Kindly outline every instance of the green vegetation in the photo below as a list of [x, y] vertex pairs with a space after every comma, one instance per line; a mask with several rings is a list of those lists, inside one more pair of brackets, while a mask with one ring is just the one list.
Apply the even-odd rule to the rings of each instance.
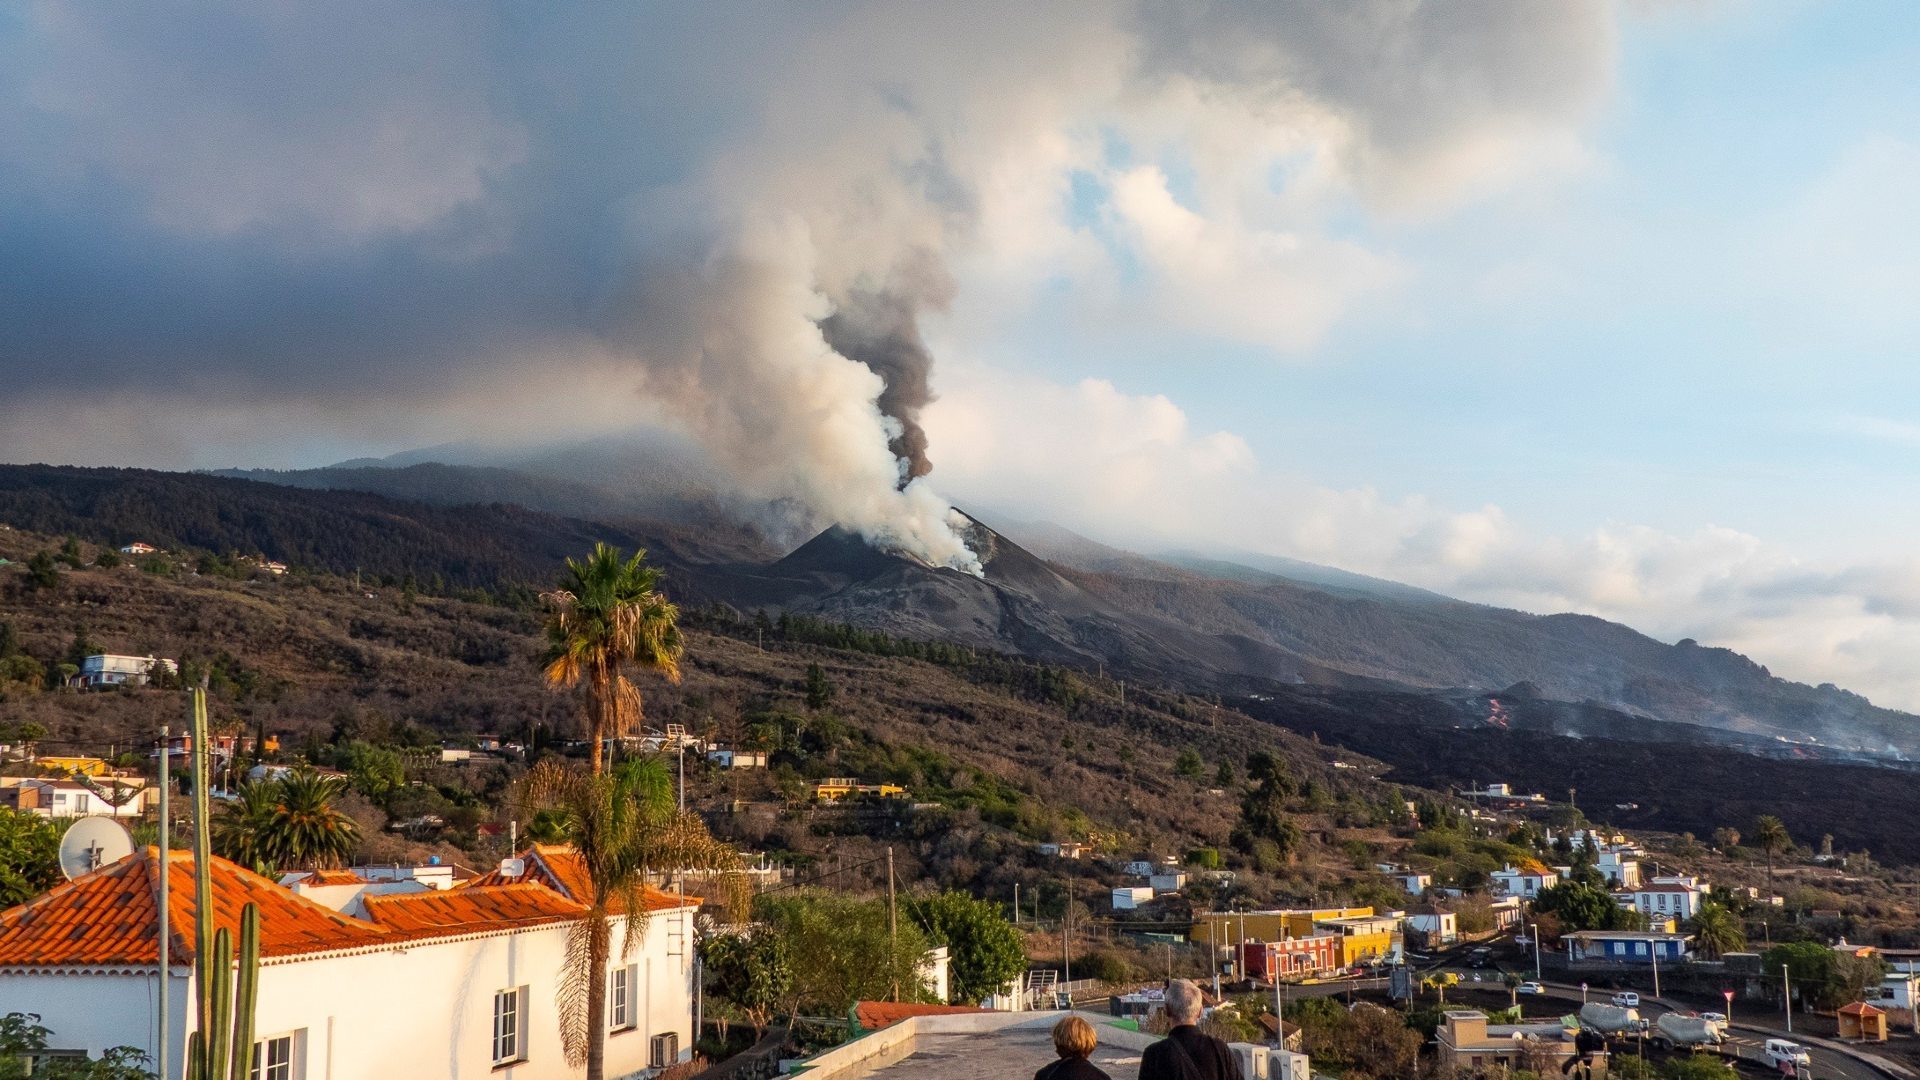
[[1820, 943], [1808, 941], [1776, 945], [1762, 954], [1762, 971], [1764, 976], [1777, 977], [1784, 966], [1788, 972], [1796, 996], [1817, 1008], [1832, 1009], [1860, 999], [1866, 987], [1878, 985], [1886, 970], [1884, 964], [1876, 958], [1855, 956], [1839, 952]]
[[1538, 915], [1552, 915], [1556, 920], [1561, 931], [1605, 930], [1643, 930], [1647, 922], [1643, 915], [1620, 906], [1607, 889], [1602, 886], [1578, 882], [1563, 882], [1540, 890], [1531, 908]]
[[234, 799], [222, 803], [211, 830], [216, 853], [257, 871], [311, 869], [344, 865], [361, 839], [357, 823], [334, 804], [346, 789], [346, 782], [338, 777], [325, 776], [308, 769], [299, 769], [278, 780], [249, 781], [236, 786]]
[[1001, 991], [1028, 967], [1023, 939], [1006, 918], [999, 905], [950, 890], [929, 900], [912, 903], [913, 914], [926, 928], [931, 942], [949, 947], [949, 997], [957, 1003], [973, 1004]]
[[1766, 855], [1768, 890], [1773, 888], [1774, 859], [1776, 855], [1792, 848], [1793, 842], [1783, 822], [1775, 815], [1765, 814], [1758, 817], [1755, 821], [1751, 839]]
[[1690, 921], [1690, 928], [1695, 937], [1697, 950], [1703, 959], [1718, 959], [1727, 953], [1745, 950], [1747, 943], [1746, 935], [1739, 919], [1725, 905], [1709, 901], [1701, 904], [1695, 915]]
[[59, 831], [51, 822], [30, 812], [0, 808], [0, 911], [18, 905], [59, 883], [62, 879], [58, 861]]
[[0, 1017], [0, 1080], [115, 1080], [152, 1080], [155, 1075], [148, 1067], [151, 1059], [136, 1047], [120, 1046], [108, 1049], [101, 1058], [89, 1061], [66, 1058], [35, 1059], [34, 1055], [48, 1048], [53, 1031], [40, 1024], [40, 1015], [15, 1011]]
[[835, 893], [808, 891], [762, 896], [755, 906], [756, 919], [785, 940], [793, 966], [793, 980], [778, 1011], [786, 1015], [844, 1015], [857, 1000], [889, 1000], [896, 992], [905, 1001], [927, 1000], [918, 970], [930, 942], [911, 918], [901, 917], [891, 947], [886, 903]]
[[725, 932], [703, 935], [698, 946], [707, 983], [717, 998], [717, 1015], [725, 1015], [724, 1006], [732, 1005], [755, 1030], [756, 1038], [763, 1033], [780, 1006], [790, 998], [795, 974], [787, 936], [765, 930], [754, 932]]

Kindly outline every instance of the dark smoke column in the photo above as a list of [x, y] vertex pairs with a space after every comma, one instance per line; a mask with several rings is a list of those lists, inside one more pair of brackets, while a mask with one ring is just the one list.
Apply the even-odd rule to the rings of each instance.
[[916, 314], [922, 299], [905, 292], [860, 290], [843, 300], [835, 313], [819, 323], [827, 344], [836, 352], [866, 366], [880, 376], [885, 386], [876, 403], [882, 413], [898, 422], [902, 431], [888, 445], [903, 466], [899, 487], [931, 471], [927, 437], [919, 421], [921, 410], [932, 401], [929, 376], [933, 360], [919, 331]]

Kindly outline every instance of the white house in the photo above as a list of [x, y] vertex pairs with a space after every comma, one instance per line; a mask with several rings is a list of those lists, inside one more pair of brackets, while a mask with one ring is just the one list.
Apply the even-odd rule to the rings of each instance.
[[1635, 888], [1616, 891], [1614, 895], [1619, 905], [1653, 918], [1691, 919], [1705, 899], [1705, 891], [1698, 879], [1691, 877], [1668, 877], [1662, 876]]
[[1140, 887], [1117, 887], [1111, 890], [1111, 906], [1115, 911], [1133, 910], [1142, 904], [1150, 902], [1154, 896], [1154, 890], [1150, 887], [1142, 886]]
[[147, 656], [132, 656], [109, 654], [98, 654], [84, 658], [75, 681], [79, 686], [90, 689], [126, 684], [145, 685], [156, 666], [171, 674], [177, 674], [178, 666], [174, 660]]
[[1149, 875], [1149, 885], [1152, 893], [1156, 895], [1177, 892], [1186, 885], [1187, 876], [1183, 871], [1171, 870], [1166, 870]]
[[1631, 848], [1609, 846], [1597, 852], [1595, 867], [1610, 885], [1617, 889], [1634, 889], [1641, 885], [1640, 866]]
[[1438, 948], [1453, 944], [1458, 940], [1457, 919], [1456, 914], [1435, 908], [1422, 908], [1409, 911], [1406, 917], [1405, 927], [1408, 931], [1422, 935], [1428, 948]]
[[1534, 860], [1524, 860], [1518, 865], [1510, 865], [1490, 875], [1495, 895], [1526, 898], [1533, 898], [1543, 889], [1558, 884], [1559, 875], [1552, 869]]
[[1422, 872], [1402, 869], [1390, 872], [1388, 876], [1400, 889], [1415, 897], [1423, 896], [1432, 883], [1432, 875]]
[[[235, 933], [243, 904], [259, 905], [263, 925], [256, 1023], [262, 1080], [492, 1080], [570, 1080], [580, 1073], [564, 1061], [556, 998], [565, 970], [566, 938], [586, 909], [563, 890], [582, 875], [571, 848], [537, 848], [526, 855], [527, 874], [511, 882], [493, 875], [455, 890], [387, 893], [367, 884], [354, 893], [360, 915], [335, 910], [221, 859], [212, 864], [217, 924]], [[35, 1012], [49, 1030], [49, 1049], [94, 1054], [122, 1044], [155, 1051], [157, 852], [148, 848], [0, 915], [0, 1013]], [[612, 920], [612, 956], [623, 958], [608, 972], [607, 1074], [627, 1078], [688, 1058], [691, 1032], [693, 916], [699, 902], [649, 890], [645, 900], [652, 917], [631, 951], [624, 951], [625, 918]], [[178, 1080], [184, 1072], [186, 1035], [193, 1029], [194, 861], [186, 851], [169, 855], [170, 944], [168, 1046], [161, 1077]]]
[[158, 549], [152, 545], [142, 542], [135, 542], [118, 548], [122, 554], [141, 555], [155, 553]]
[[[125, 783], [110, 779], [93, 781], [93, 786], [66, 779], [24, 778], [7, 790], [8, 799], [16, 809], [48, 818], [68, 818], [92, 816], [139, 818], [144, 804], [143, 783]], [[125, 797], [119, 805], [105, 796], [109, 793]]]

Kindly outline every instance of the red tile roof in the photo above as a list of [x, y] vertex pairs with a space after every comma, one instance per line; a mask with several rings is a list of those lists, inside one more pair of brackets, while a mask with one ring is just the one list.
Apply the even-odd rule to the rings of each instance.
[[1839, 1008], [1836, 1013], [1843, 1015], [1864, 1017], [1884, 1014], [1885, 1010], [1864, 1002], [1854, 1002]]
[[350, 885], [369, 884], [367, 880], [351, 870], [323, 869], [310, 872], [296, 884], [320, 886]]
[[[59, 886], [24, 904], [0, 913], [0, 966], [136, 965], [157, 963], [158, 879], [157, 849], [149, 846], [120, 861]], [[388, 936], [380, 929], [300, 897], [269, 880], [218, 857], [212, 864], [215, 927], [228, 929], [236, 938], [243, 905], [255, 902], [262, 914], [262, 957], [291, 956], [378, 944]], [[174, 851], [169, 860], [170, 956], [185, 964], [193, 959], [195, 907], [193, 860], [190, 852]]]
[[[591, 903], [591, 883], [584, 861], [571, 845], [534, 844], [519, 856], [527, 864], [524, 877], [508, 877], [497, 869], [463, 884], [463, 888], [494, 886], [522, 881], [535, 881], [581, 904]], [[642, 891], [643, 902], [648, 911], [672, 910], [684, 907], [697, 907], [704, 901], [696, 896], [681, 897], [648, 885]], [[613, 914], [623, 914], [626, 908], [616, 900], [609, 908]]]
[[586, 908], [539, 883], [529, 882], [476, 888], [471, 886], [452, 890], [366, 895], [363, 899], [369, 919], [380, 926], [402, 934], [448, 934], [489, 931], [571, 921], [585, 914]]
[[990, 1011], [979, 1007], [965, 1006], [867, 1001], [858, 1001], [854, 1007], [854, 1016], [857, 1024], [862, 1030], [872, 1031], [887, 1027], [914, 1016], [977, 1013]]

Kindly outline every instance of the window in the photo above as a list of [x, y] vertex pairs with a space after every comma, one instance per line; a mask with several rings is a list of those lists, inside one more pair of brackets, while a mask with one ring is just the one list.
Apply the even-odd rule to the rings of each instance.
[[494, 1014], [492, 1055], [495, 1066], [526, 1060], [525, 1035], [525, 1012], [528, 987], [497, 991], [494, 1000]]
[[299, 1080], [301, 1073], [298, 1051], [302, 1040], [300, 1031], [265, 1037], [255, 1042], [250, 1073], [251, 1080]]
[[613, 969], [609, 974], [608, 1001], [610, 1031], [630, 1030], [637, 1026], [637, 1011], [634, 1006], [633, 995], [637, 967], [627, 966]]

